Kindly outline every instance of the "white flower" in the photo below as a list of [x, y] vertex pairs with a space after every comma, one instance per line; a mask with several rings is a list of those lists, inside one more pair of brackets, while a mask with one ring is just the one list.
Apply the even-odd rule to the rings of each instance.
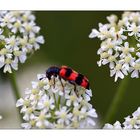
[[136, 23], [131, 23], [133, 24], [130, 24], [127, 28], [129, 32], [128, 35], [131, 36], [135, 35], [136, 36], [140, 37], [140, 26], [137, 26]]
[[89, 117], [88, 116], [85, 120], [80, 122], [80, 128], [86, 129], [87, 128], [91, 128], [95, 127], [96, 123], [95, 125], [95, 121], [92, 121], [94, 120]]
[[[15, 23], [16, 18], [15, 20], [15, 16], [14, 18], [13, 15], [9, 12], [8, 11], [4, 13], [0, 18], [0, 26], [3, 27], [8, 26], [6, 27], [11, 28], [13, 23], [14, 21]], [[1, 12], [3, 13], [2, 10]]]
[[133, 114], [132, 112], [132, 116], [128, 116], [124, 118], [126, 120], [121, 124], [120, 122], [116, 121], [117, 122], [113, 124], [113, 125], [108, 123], [104, 125], [106, 126], [102, 127], [105, 129], [140, 129], [140, 107], [138, 107], [138, 108]]
[[47, 112], [50, 108], [51, 109], [53, 110], [55, 108], [54, 103], [54, 101], [55, 103], [54, 98], [51, 97], [50, 99], [47, 95], [43, 95], [39, 102], [38, 103], [37, 108], [40, 109], [44, 109], [42, 108], [46, 109]]
[[27, 58], [26, 53], [18, 50], [16, 50], [13, 52], [15, 56], [15, 60], [16, 58], [18, 62], [18, 60], [22, 63], [24, 63], [25, 62]]
[[[74, 86], [67, 81], [61, 79], [62, 81], [57, 77], [52, 76], [50, 82], [47, 77], [46, 79], [44, 74], [40, 74], [36, 77], [38, 77], [38, 81], [34, 82], [32, 82], [32, 89], [26, 89], [25, 94], [25, 98], [22, 98], [18, 100], [16, 106], [21, 108], [20, 113], [24, 114], [23, 115], [23, 118], [25, 122], [21, 124], [22, 127], [26, 129], [37, 128], [94, 128], [96, 124], [95, 118], [97, 118], [97, 115], [96, 111], [89, 102], [91, 98], [92, 94], [91, 90], [84, 89], [83, 87], [76, 85], [76, 87], [77, 91], [75, 93]], [[55, 86], [54, 83], [54, 79], [55, 77]], [[62, 83], [64, 87], [64, 89], [63, 90]]]
[[104, 126], [103, 129], [122, 129], [121, 124], [119, 121], [117, 121], [112, 125], [108, 123], [104, 125], [106, 126]]
[[26, 21], [23, 25], [23, 26], [25, 30], [24, 34], [29, 34], [27, 35], [33, 36], [34, 34], [39, 32], [40, 31], [40, 27], [38, 25], [37, 27], [35, 23], [31, 21], [32, 22], [27, 23]]
[[135, 50], [132, 46], [130, 49], [129, 44], [130, 43], [126, 42], [125, 41], [124, 46], [120, 47], [120, 51], [122, 51], [121, 55], [120, 53], [120, 58], [125, 58], [126, 56], [130, 56], [132, 52], [133, 53]]
[[24, 100], [21, 98], [17, 101], [16, 106], [17, 107], [22, 106], [24, 104]]
[[125, 129], [140, 129], [140, 107], [138, 107], [138, 108], [133, 114], [132, 112], [132, 117], [130, 116], [126, 117], [124, 123], [123, 122], [124, 128]]
[[114, 37], [115, 34], [114, 33], [115, 28], [113, 27], [109, 28], [108, 25], [104, 24], [106, 25], [104, 25], [100, 23], [99, 26], [99, 32], [100, 30], [98, 37], [102, 40], [107, 39], [105, 38], [110, 38]]
[[138, 12], [131, 12], [127, 15], [129, 15], [129, 18], [131, 22], [139, 23], [140, 21], [140, 13]]
[[24, 31], [24, 29], [22, 25], [22, 21], [18, 19], [16, 21], [11, 28], [11, 32], [16, 33], [19, 31], [21, 33], [25, 32]]
[[127, 38], [127, 36], [123, 34], [124, 32], [124, 31], [121, 27], [120, 29], [117, 33], [116, 31], [116, 40], [117, 44], [122, 44], [124, 40], [128, 39]]
[[134, 62], [132, 64], [133, 69], [131, 70], [133, 71], [131, 75], [132, 78], [139, 78], [140, 66], [140, 60], [139, 59]]
[[119, 77], [120, 78], [123, 79], [124, 78], [124, 74], [127, 75], [127, 71], [124, 70], [126, 69], [122, 69], [122, 64], [121, 63], [117, 63], [115, 67], [111, 70], [110, 71], [110, 75], [111, 77], [115, 75], [115, 83]]
[[125, 118], [125, 122], [123, 123], [124, 127], [124, 129], [139, 129], [140, 127], [140, 120], [138, 120], [136, 116], [136, 118], [134, 117], [132, 118], [129, 116]]
[[108, 54], [112, 55], [114, 50], [117, 50], [118, 48], [118, 44], [114, 41], [111, 40], [111, 38], [109, 38], [104, 42], [102, 42], [101, 47], [101, 48], [103, 51], [107, 51], [108, 53]]
[[17, 64], [17, 60], [16, 59], [14, 60], [9, 59], [11, 58], [7, 58], [6, 60], [5, 58], [4, 64], [5, 64], [3, 72], [6, 73], [7, 72], [12, 73], [11, 67], [12, 68], [14, 68], [12, 69], [17, 70], [18, 69]]
[[18, 64], [21, 63], [25, 63], [25, 62], [27, 58], [28, 54], [32, 53], [40, 48], [40, 44], [44, 44], [44, 40], [43, 36], [39, 35], [40, 27], [37, 26], [35, 22], [35, 17], [32, 13], [31, 11], [0, 11], [0, 41], [1, 39], [0, 46], [0, 68], [3, 68], [3, 71], [11, 73], [12, 71], [13, 70], [11, 69], [18, 70]]
[[92, 29], [92, 31], [89, 36], [89, 38], [94, 38], [98, 36], [99, 34], [99, 33], [96, 29]]
[[133, 112], [132, 116], [134, 117], [138, 117], [139, 119], [140, 115], [140, 107], [138, 107], [138, 109], [134, 112]]
[[117, 22], [118, 18], [116, 15], [109, 15], [111, 16], [107, 16], [107, 19], [110, 23], [114, 23], [113, 24]]
[[38, 50], [40, 47], [39, 43], [40, 44], [44, 44], [44, 40], [43, 36], [37, 36], [37, 37], [33, 34], [31, 35], [30, 36], [29, 43], [32, 45], [29, 47], [36, 49], [34, 50]]
[[97, 29], [92, 29], [92, 31], [89, 36], [91, 38], [93, 38], [97, 37], [101, 39], [102, 40], [103, 40], [110, 37], [111, 39], [114, 35], [114, 29], [116, 28], [112, 27], [114, 28], [109, 28], [108, 25], [104, 24], [106, 25], [104, 25], [100, 23], [99, 24], [99, 31], [95, 30]]
[[111, 55], [105, 52], [104, 51], [101, 55], [101, 57], [100, 61], [97, 62], [98, 66], [101, 66], [102, 64], [105, 65], [109, 63], [110, 70], [111, 68], [112, 70], [115, 66], [116, 58], [118, 57], [118, 53], [114, 54], [116, 55]]
[[56, 117], [58, 120], [57, 121], [58, 123], [62, 123], [68, 125], [70, 124], [70, 121], [72, 117], [72, 113], [68, 113], [69, 111], [66, 106], [64, 106], [59, 110], [61, 111], [56, 111], [55, 113]]
[[73, 106], [78, 106], [79, 104], [79, 100], [81, 100], [81, 98], [77, 98], [77, 96], [73, 90], [72, 92], [71, 92], [68, 94], [66, 94], [66, 98], [67, 100], [66, 105], [68, 106], [75, 105]]
[[110, 72], [110, 77], [115, 76], [115, 80], [116, 82], [118, 78], [122, 79], [127, 75], [130, 73], [132, 78], [137, 78], [139, 77], [140, 67], [139, 69], [140, 53], [140, 12], [124, 12], [121, 19], [118, 20], [117, 16], [113, 15], [112, 15], [106, 18], [109, 22], [110, 23], [103, 24], [99, 23], [99, 30], [94, 29], [93, 28], [91, 33], [88, 37], [93, 38], [97, 37], [102, 41], [100, 47], [96, 53], [100, 56], [100, 60], [97, 62], [98, 66], [107, 65], [109, 66]]
[[135, 58], [134, 58], [130, 55], [127, 56], [121, 60], [120, 61], [122, 64], [122, 69], [125, 69], [128, 73], [131, 69], [131, 65], [132, 66], [135, 60]]
[[7, 44], [7, 48], [10, 49], [14, 50], [14, 48], [18, 46], [18, 41], [17, 41], [15, 36], [14, 35], [8, 38], [5, 38], [5, 43]]

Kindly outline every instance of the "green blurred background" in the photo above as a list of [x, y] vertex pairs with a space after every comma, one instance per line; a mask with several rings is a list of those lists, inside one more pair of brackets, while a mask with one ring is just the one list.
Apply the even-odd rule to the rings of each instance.
[[[107, 22], [106, 17], [111, 14], [115, 14], [121, 17], [122, 11], [37, 11], [33, 13], [36, 15], [36, 19], [37, 25], [41, 26], [41, 33], [45, 39], [45, 44], [41, 46], [40, 50], [36, 52], [31, 58], [27, 60], [25, 64], [20, 65], [18, 73], [19, 83], [18, 81], [19, 86], [24, 85], [25, 83], [21, 82], [23, 77], [26, 79], [26, 84], [29, 85], [30, 85], [30, 81], [36, 78], [27, 80], [28, 79], [28, 75], [34, 72], [34, 76], [41, 71], [44, 72], [51, 65], [66, 65], [71, 67], [77, 71], [87, 76], [90, 82], [91, 87], [93, 94], [92, 103], [98, 114], [101, 121], [105, 116], [107, 111], [116, 92], [117, 87], [119, 86], [120, 80], [115, 83], [113, 78], [110, 77], [109, 69], [107, 66], [97, 67], [97, 61], [99, 60], [99, 56], [97, 55], [97, 51], [100, 46], [100, 41], [97, 39], [89, 39], [88, 36], [90, 33], [92, 28], [98, 28], [98, 22], [105, 23]], [[116, 120], [123, 121], [123, 118], [135, 111], [140, 104], [140, 99], [139, 101], [140, 95], [140, 79], [130, 79], [130, 83], [125, 95], [123, 102], [121, 105], [113, 122]], [[6, 117], [5, 112], [0, 107], [0, 114]], [[22, 86], [24, 87], [20, 89], [23, 94], [27, 86]], [[0, 89], [0, 98], [2, 98], [2, 91]], [[14, 119], [16, 124], [17, 117], [11, 118]], [[23, 76], [21, 76], [24, 72], [26, 70], [26, 74]], [[6, 100], [11, 100], [7, 95]], [[15, 127], [19, 125], [11, 125], [11, 127]], [[2, 79], [0, 83], [3, 83]], [[2, 99], [0, 101], [2, 105]], [[11, 106], [8, 103], [7, 106]], [[6, 127], [8, 129], [8, 123]]]

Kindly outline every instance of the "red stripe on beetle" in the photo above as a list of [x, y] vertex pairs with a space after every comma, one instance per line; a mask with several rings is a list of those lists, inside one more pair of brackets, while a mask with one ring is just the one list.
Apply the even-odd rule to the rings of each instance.
[[64, 78], [65, 78], [66, 69], [62, 68], [59, 73], [60, 76]]
[[72, 81], [76, 81], [75, 80], [78, 75], [79, 74], [74, 72], [72, 73], [71, 74], [68, 78], [68, 80]]
[[84, 79], [83, 78], [81, 85], [82, 86], [86, 88], [88, 84], [88, 82]]

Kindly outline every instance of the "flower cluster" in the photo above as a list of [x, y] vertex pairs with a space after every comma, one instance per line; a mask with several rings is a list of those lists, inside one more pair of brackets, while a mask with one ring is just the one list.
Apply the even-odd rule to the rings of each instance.
[[36, 26], [35, 20], [35, 16], [30, 12], [32, 11], [0, 11], [0, 68], [3, 68], [4, 73], [8, 72], [11, 73], [12, 71], [12, 69], [17, 70], [18, 68], [18, 63], [24, 63], [26, 60], [28, 55], [37, 50], [40, 48], [40, 44], [44, 44], [44, 40], [43, 36], [38, 35], [40, 30], [40, 27]]
[[122, 124], [118, 121], [117, 121], [112, 125], [107, 123], [106, 125], [105, 123], [104, 129], [140, 129], [140, 107], [131, 115], [133, 116], [128, 116], [126, 117], [124, 122]]
[[82, 87], [77, 85], [76, 87], [76, 91], [73, 89], [75, 89], [73, 85], [69, 83], [69, 82], [62, 79], [61, 80], [57, 77], [52, 76], [51, 80], [48, 80], [48, 78], [42, 78], [46, 76], [42, 74], [40, 74], [36, 77], [38, 77], [38, 81], [34, 82], [32, 82], [32, 89], [27, 89], [25, 92], [26, 95], [25, 98], [21, 98], [17, 101], [16, 106], [21, 108], [20, 112], [21, 114], [22, 112], [23, 116], [24, 123], [21, 124], [22, 127], [26, 129], [37, 128], [91, 128], [95, 127], [96, 121], [95, 123], [95, 118], [97, 118], [96, 110], [95, 110], [89, 102], [92, 95], [92, 94], [91, 90], [87, 90]]
[[97, 37], [102, 41], [99, 49], [97, 52], [98, 55], [100, 55], [100, 60], [97, 62], [98, 66], [104, 65], [108, 65], [110, 69], [110, 77], [115, 76], [115, 80], [116, 82], [118, 78], [124, 79], [123, 78], [130, 73], [132, 78], [137, 78], [139, 77], [140, 67], [140, 12], [124, 12], [121, 19], [117, 19], [119, 18], [115, 15], [112, 15], [107, 17], [108, 23], [105, 24], [99, 23], [99, 30], [93, 29], [89, 36], [90, 38], [94, 38]]

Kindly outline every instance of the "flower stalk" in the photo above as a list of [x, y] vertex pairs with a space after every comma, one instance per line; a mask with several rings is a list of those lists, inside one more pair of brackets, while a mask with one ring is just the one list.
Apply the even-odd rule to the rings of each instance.
[[[20, 99], [21, 95], [20, 97], [20, 94], [17, 83], [16, 77], [16, 73], [14, 72], [10, 74], [9, 73], [9, 78], [10, 82], [13, 92], [13, 94], [16, 102], [18, 99]], [[22, 114], [20, 112], [19, 107], [17, 110], [19, 114], [19, 118], [22, 123], [23, 118], [22, 120]]]
[[118, 113], [118, 111], [121, 105], [123, 100], [126, 93], [127, 88], [129, 85], [129, 80], [130, 82], [129, 78], [130, 80], [129, 76], [128, 76], [123, 79], [125, 80], [122, 80], [119, 86], [112, 102], [108, 110], [104, 120], [104, 123], [111, 122], [113, 122], [117, 113]]

